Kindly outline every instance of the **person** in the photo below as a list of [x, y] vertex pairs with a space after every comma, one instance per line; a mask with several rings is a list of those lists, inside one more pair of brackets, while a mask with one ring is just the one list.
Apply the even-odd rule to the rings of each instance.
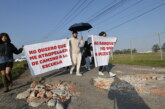
[[78, 37], [78, 35], [77, 31], [73, 31], [72, 34], [72, 38], [68, 39], [70, 40], [71, 52], [71, 57], [73, 65], [72, 66], [70, 70], [70, 74], [73, 74], [73, 71], [76, 66], [76, 75], [78, 76], [82, 76], [82, 74], [80, 72], [80, 67], [82, 56], [80, 49], [81, 48], [79, 47], [84, 45], [83, 37], [81, 37], [81, 39], [76, 38]]
[[[100, 65], [98, 74], [102, 76], [104, 75], [103, 70], [105, 66], [101, 66]], [[104, 37], [108, 36], [107, 35], [106, 32], [103, 31], [99, 33], [99, 36]], [[117, 75], [111, 72], [109, 72], [110, 77], [113, 77]]]
[[9, 35], [6, 33], [1, 33], [0, 36], [0, 71], [2, 75], [2, 79], [4, 86], [5, 89], [4, 92], [8, 92], [9, 90], [9, 86], [12, 86], [13, 84], [12, 79], [12, 75], [11, 73], [13, 65], [13, 61], [14, 61], [13, 57], [13, 53], [18, 54], [22, 52], [23, 48], [17, 49], [11, 42]]
[[91, 60], [90, 62], [91, 54], [91, 44], [93, 44], [88, 42], [90, 41], [85, 41], [84, 48], [84, 55], [85, 57], [86, 67], [89, 71], [91, 69], [90, 66]]

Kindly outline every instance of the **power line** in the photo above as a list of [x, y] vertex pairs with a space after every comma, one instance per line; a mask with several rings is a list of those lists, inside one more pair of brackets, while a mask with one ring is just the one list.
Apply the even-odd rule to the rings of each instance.
[[[59, 24], [61, 25], [56, 26], [56, 31], [52, 32], [55, 33], [57, 33], [61, 31], [63, 29], [61, 28], [65, 28], [63, 27], [68, 24], [71, 20], [76, 19], [74, 18], [78, 16], [78, 14], [80, 14], [84, 9], [85, 8], [86, 8], [93, 2], [95, 1], [93, 0], [92, 0], [83, 8], [82, 9], [81, 8], [85, 3], [87, 0], [83, 1], [80, 5], [81, 6], [78, 6], [78, 9], [77, 9], [72, 8], [70, 11], [70, 15], [69, 13], [63, 18], [67, 19], [65, 20], [61, 23]], [[126, 0], [121, 0], [114, 5], [112, 5], [109, 9], [109, 6], [106, 10], [106, 8], [108, 5], [102, 9], [103, 11], [102, 13], [100, 9], [100, 14], [94, 17], [93, 20], [102, 15], [103, 14], [107, 13], [110, 9], [114, 9], [115, 8], [121, 4], [122, 4], [123, 1], [126, 2], [124, 1], [128, 1]], [[112, 3], [116, 1], [117, 0], [114, 0], [110, 3], [114, 4]], [[71, 10], [73, 14], [72, 16], [71, 15]], [[74, 9], [74, 13], [72, 10]], [[75, 12], [77, 14], [74, 15]], [[73, 15], [75, 17], [72, 17]], [[80, 8], [81, 10], [79, 11]]]
[[[76, 2], [76, 3], [71, 9], [63, 18], [62, 20], [61, 18], [61, 22], [59, 22], [55, 29], [55, 31], [54, 31], [50, 34], [57, 33], [61, 32], [63, 28], [65, 28], [67, 24], [71, 22], [72, 20], [77, 19], [75, 18], [79, 16], [78, 15], [84, 11], [88, 6], [94, 2], [94, 0], [92, 0], [88, 2], [87, 1], [88, 0], [83, 0], [85, 1], [79, 2], [80, 1]], [[97, 14], [95, 16], [91, 17], [88, 18], [88, 22], [93, 22], [97, 20], [99, 19], [97, 18], [102, 18], [103, 16], [104, 15], [117, 9], [122, 5], [128, 1], [129, 0], [119, 0], [117, 3], [116, 0], [113, 0], [113, 1], [101, 9], [102, 10], [97, 11]], [[110, 29], [106, 30], [108, 31], [112, 31], [110, 30], [113, 29], [112, 30], [133, 20], [138, 19], [135, 17], [139, 17], [144, 16], [140, 14], [140, 15], [134, 17], [120, 24], [113, 27]], [[120, 11], [120, 12], [125, 11], [129, 8], [134, 7], [132, 6], [129, 7], [124, 9], [125, 10]], [[137, 3], [139, 3], [143, 0], [139, 0], [139, 1], [133, 4], [134, 6]], [[85, 6], [83, 5], [87, 2], [87, 4]], [[145, 12], [143, 13], [141, 14], [148, 14]], [[119, 12], [118, 13], [114, 14], [117, 16]], [[108, 20], [104, 20], [104, 22], [106, 21]], [[151, 11], [153, 11], [152, 9]]]
[[74, 14], [70, 14], [71, 15], [67, 17], [65, 21], [61, 23], [62, 24], [58, 27], [54, 33], [57, 33], [62, 30], [60, 29], [65, 27], [64, 26], [68, 23], [69, 18], [70, 19], [74, 17], [72, 16], [76, 14], [74, 13], [78, 13], [76, 12], [79, 11], [79, 10], [87, 1], [88, 0], [84, 0], [77, 8], [76, 7], [72, 13]]
[[101, 21], [98, 23], [94, 25], [97, 27], [99, 26], [97, 25], [104, 25], [106, 21], [107, 23], [111, 17], [111, 19], [117, 16], [131, 8], [137, 5], [143, 1], [144, 0], [140, 0], [134, 3], [122, 10], [116, 13], [111, 16], [106, 18], [106, 19], [103, 20], [105, 21]]
[[[71, 17], [73, 18], [68, 20], [70, 21], [68, 21], [63, 25], [67, 25], [69, 22], [73, 21], [77, 16], [78, 18], [78, 15], [82, 13], [85, 9], [87, 9], [88, 6], [92, 4], [95, 0], [91, 0], [91, 1], [87, 3], [87, 5], [75, 13], [76, 14]], [[62, 26], [60, 29], [59, 27], [59, 33], [63, 28]]]
[[[157, 32], [154, 33], [143, 35], [131, 37], [130, 39], [136, 39], [136, 40], [140, 38], [141, 37], [150, 38], [155, 36], [156, 34], [157, 36]], [[160, 35], [165, 34], [165, 32], [159, 32]]]
[[163, 3], [147, 11], [142, 13], [142, 14], [136, 16], [120, 24], [115, 26], [110, 29], [109, 29], [105, 31], [110, 31], [115, 29], [121, 26], [134, 20], [144, 15], [149, 13], [162, 6], [165, 5], [165, 3]]
[[98, 15], [96, 14], [101, 13], [105, 10], [107, 10], [105, 9], [110, 7], [108, 6], [112, 6], [110, 5], [115, 4], [113, 3], [117, 1], [115, 0], [113, 0], [113, 1], [109, 3], [104, 7], [95, 13], [90, 17], [86, 20], [88, 22], [92, 17]]
[[[123, 17], [120, 17], [120, 20], [125, 18], [129, 18], [127, 17], [133, 15], [142, 10], [144, 10], [144, 8], [140, 9], [139, 9], [131, 13], [128, 13], [130, 14]], [[151, 4], [153, 5], [147, 6], [145, 7], [150, 7], [155, 6], [155, 4], [162, 2], [162, 0], [161, 1]], [[97, 27], [96, 25], [96, 28], [99, 28], [102, 27], [100, 28], [105, 27], [103, 28], [107, 27], [104, 25], [102, 26]], [[103, 25], [105, 21], [106, 22], [111, 21], [109, 20], [104, 20], [102, 23]], [[110, 22], [114, 22], [112, 19], [115, 17], [112, 17], [111, 19], [112, 21]], [[116, 19], [115, 18], [115, 20], [116, 20]]]
[[111, 11], [117, 8], [126, 2], [128, 0], [120, 0], [120, 1], [111, 6], [103, 11], [92, 18], [88, 20], [88, 22], [92, 22], [97, 20], [97, 19], [105, 14], [106, 14]]
[[159, 33], [160, 35], [165, 34], [165, 32], [161, 32]]
[[[115, 22], [114, 20], [111, 19], [114, 19], [114, 16], [112, 16], [112, 18], [109, 20], [107, 19], [107, 20], [105, 20], [102, 23], [103, 26], [97, 26], [93, 29], [100, 28], [100, 27], [103, 28], [104, 27], [105, 28], [107, 24], [107, 23], [109, 23], [110, 20], [112, 20], [111, 22]], [[131, 16], [137, 13], [137, 12], [139, 12], [140, 10], [144, 10], [144, 8], [139, 9], [131, 13], [129, 13], [129, 15], [123, 17], [120, 17], [120, 21], [121, 19], [128, 18], [128, 16]], [[163, 0], [153, 3], [152, 5], [149, 6], [145, 6], [145, 7], [152, 7], [154, 5], [155, 6], [155, 4], [157, 4], [163, 1]], [[106, 25], [103, 25], [106, 22], [107, 22]], [[131, 5], [130, 7], [132, 7]], [[140, 4], [140, 1], [139, 1]], [[122, 10], [121, 13], [122, 13]], [[138, 4], [138, 2], [137, 3]], [[116, 15], [117, 16], [117, 14]], [[128, 7], [129, 8], [129, 7]], [[115, 19], [116, 20], [116, 19]]]
[[74, 10], [77, 10], [81, 4], [80, 4], [82, 0], [78, 0], [75, 4], [74, 6], [73, 4], [73, 6], [68, 12], [58, 23], [53, 30], [46, 35], [45, 36], [47, 39], [48, 37], [48, 36], [54, 33], [54, 30], [58, 29], [59, 26], [61, 26], [61, 22], [65, 22], [65, 21], [70, 15], [71, 14], [74, 12], [76, 11]]
[[[72, 8], [69, 12], [70, 13], [66, 14], [64, 18], [62, 19], [63, 21], [67, 19], [67, 18], [74, 10], [78, 8], [78, 6], [81, 1], [82, 0], [77, 1], [77, 2]], [[59, 23], [60, 23], [60, 22], [59, 21]]]

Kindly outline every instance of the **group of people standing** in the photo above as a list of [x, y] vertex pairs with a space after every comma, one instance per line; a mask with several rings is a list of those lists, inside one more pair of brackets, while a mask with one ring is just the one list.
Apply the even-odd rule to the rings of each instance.
[[[8, 92], [10, 87], [13, 85], [12, 78], [12, 69], [14, 60], [13, 55], [14, 54], [20, 54], [23, 50], [23, 45], [21, 48], [17, 49], [11, 42], [9, 35], [6, 33], [1, 33], [0, 36], [0, 71], [2, 76], [2, 80], [4, 85], [4, 92]], [[70, 69], [70, 74], [73, 74], [73, 71], [76, 67], [76, 75], [78, 76], [82, 76], [82, 73], [80, 73], [80, 68], [82, 60], [82, 50], [79, 48], [83, 48], [83, 54], [85, 58], [86, 67], [89, 71], [91, 69], [90, 66], [92, 54], [92, 49], [91, 42], [87, 41], [86, 40], [84, 44], [83, 38], [81, 35], [81, 39], [78, 39], [78, 32], [74, 31], [72, 32], [72, 36], [73, 37], [69, 38], [70, 48], [71, 46], [70, 50], [72, 62], [72, 65]], [[104, 67], [105, 66], [100, 66], [98, 74], [100, 75], [104, 75], [103, 71]], [[106, 33], [105, 32], [101, 32], [99, 35], [99, 36], [106, 37]], [[110, 76], [114, 76], [117, 74], [113, 74], [112, 72], [109, 72]]]
[[[76, 75], [78, 76], [82, 76], [82, 73], [80, 73], [80, 67], [82, 59], [82, 53], [85, 57], [86, 68], [89, 70], [91, 69], [90, 66], [92, 54], [93, 53], [92, 50], [91, 42], [87, 41], [86, 40], [84, 44], [83, 38], [81, 35], [81, 39], [78, 39], [78, 33], [75, 31], [73, 31], [72, 34], [72, 38], [69, 39], [70, 43], [71, 51], [71, 57], [73, 65], [72, 66], [70, 70], [70, 74], [73, 74], [73, 71], [76, 66]], [[104, 76], [102, 75], [104, 75], [103, 70], [106, 66], [100, 66], [99, 69], [98, 75]], [[106, 32], [103, 31], [99, 33], [99, 36], [104, 37], [105, 37], [107, 36]], [[117, 75], [111, 72], [109, 72], [109, 75], [112, 77]], [[83, 49], [83, 53], [80, 49], [81, 46]]]

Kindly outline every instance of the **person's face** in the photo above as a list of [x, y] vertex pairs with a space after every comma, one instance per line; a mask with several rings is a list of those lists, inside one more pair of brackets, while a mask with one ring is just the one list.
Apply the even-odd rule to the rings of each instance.
[[6, 36], [3, 36], [2, 38], [2, 42], [7, 42], [7, 40], [8, 40]]
[[106, 34], [103, 34], [103, 37], [106, 37]]
[[74, 33], [71, 35], [75, 38], [77, 38], [78, 34], [79, 33]]

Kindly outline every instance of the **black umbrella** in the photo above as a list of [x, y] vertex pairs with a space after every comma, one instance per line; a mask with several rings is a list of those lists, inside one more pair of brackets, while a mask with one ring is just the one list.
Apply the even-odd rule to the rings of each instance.
[[92, 28], [92, 26], [88, 23], [75, 23], [77, 24], [73, 24], [69, 29], [71, 31], [82, 31], [87, 30]]

